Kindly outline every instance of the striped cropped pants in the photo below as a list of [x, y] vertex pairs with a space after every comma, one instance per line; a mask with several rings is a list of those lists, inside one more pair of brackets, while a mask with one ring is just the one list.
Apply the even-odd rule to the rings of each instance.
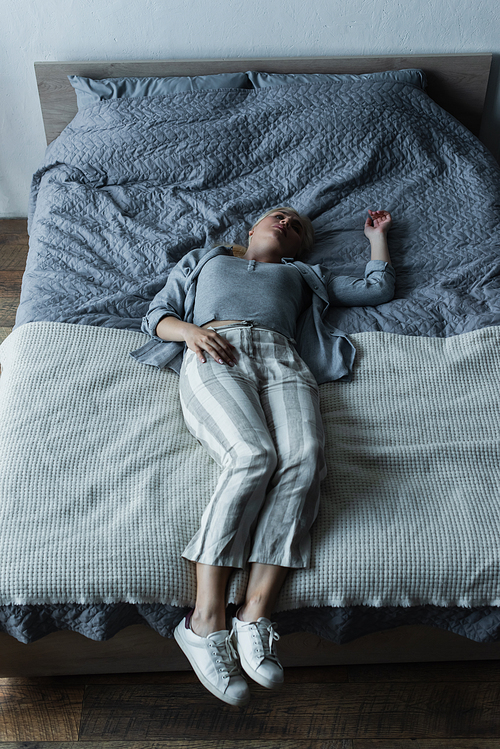
[[210, 565], [244, 568], [249, 561], [292, 568], [307, 568], [310, 558], [310, 529], [318, 513], [321, 481], [326, 473], [324, 457], [324, 435], [319, 406], [318, 386], [312, 374], [285, 336], [270, 330], [240, 323], [216, 328], [236, 347], [237, 363], [234, 367], [218, 364], [208, 355], [202, 364], [193, 351], [186, 350], [180, 375], [180, 400], [186, 425], [222, 469], [216, 488], [201, 518], [200, 527], [181, 555], [186, 559]]

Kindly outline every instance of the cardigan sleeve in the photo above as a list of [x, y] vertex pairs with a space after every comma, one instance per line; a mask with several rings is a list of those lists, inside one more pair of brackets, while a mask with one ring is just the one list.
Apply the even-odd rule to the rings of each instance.
[[207, 254], [207, 250], [202, 248], [192, 251], [183, 257], [174, 267], [168, 277], [166, 284], [153, 298], [146, 314], [142, 319], [141, 330], [157, 340], [161, 340], [155, 333], [157, 325], [163, 317], [172, 316], [183, 321], [186, 317], [186, 300], [192, 277], [201, 258]]
[[157, 325], [164, 316], [172, 316], [183, 320], [185, 295], [184, 286], [185, 276], [179, 272], [178, 266], [175, 266], [169, 276], [166, 284], [155, 296], [151, 302], [145, 316], [143, 317], [141, 327], [142, 331], [149, 334], [153, 338], [158, 338], [155, 333]]
[[335, 306], [373, 306], [388, 302], [393, 298], [395, 289], [395, 270], [390, 264], [380, 260], [371, 260], [366, 265], [364, 277], [360, 278], [347, 276], [338, 276], [330, 275], [327, 280], [327, 287], [330, 303]]

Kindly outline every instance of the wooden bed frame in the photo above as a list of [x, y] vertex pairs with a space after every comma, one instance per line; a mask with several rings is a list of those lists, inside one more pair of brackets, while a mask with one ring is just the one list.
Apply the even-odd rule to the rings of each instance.
[[[47, 142], [52, 142], [77, 112], [75, 92], [65, 76], [72, 74], [96, 78], [128, 76], [165, 76], [199, 75], [252, 70], [274, 72], [366, 73], [393, 69], [420, 68], [428, 75], [428, 94], [478, 136], [492, 57], [484, 54], [462, 55], [388, 56], [216, 60], [35, 63], [35, 67]], [[65, 674], [157, 671], [190, 669], [189, 664], [175, 642], [162, 637], [147, 626], [136, 625], [127, 627], [107, 642], [96, 642], [68, 630], [54, 633], [26, 646], [7, 634], [0, 634], [0, 677]], [[345, 645], [337, 645], [305, 632], [289, 635], [280, 639], [279, 652], [285, 666], [490, 659], [500, 659], [500, 642], [491, 644], [477, 643], [459, 635], [426, 626], [405, 626], [365, 636]]]

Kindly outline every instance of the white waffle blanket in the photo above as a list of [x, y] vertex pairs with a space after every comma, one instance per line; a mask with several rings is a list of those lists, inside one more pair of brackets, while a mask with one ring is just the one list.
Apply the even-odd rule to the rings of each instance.
[[[0, 347], [0, 604], [151, 602], [185, 605], [193, 602], [195, 588], [194, 565], [179, 557], [195, 529], [220, 471], [184, 426], [177, 393], [178, 375], [137, 363], [128, 354], [146, 340], [142, 333], [59, 323], [29, 323], [15, 330]], [[325, 605], [408, 606], [426, 604], [449, 606], [500, 605], [500, 328], [494, 327], [446, 339], [367, 333], [352, 335], [358, 354], [353, 383], [321, 385], [329, 473], [324, 483], [320, 515], [314, 527], [312, 568], [289, 573], [276, 610]], [[229, 585], [229, 601], [239, 601], [247, 573], [236, 571]]]

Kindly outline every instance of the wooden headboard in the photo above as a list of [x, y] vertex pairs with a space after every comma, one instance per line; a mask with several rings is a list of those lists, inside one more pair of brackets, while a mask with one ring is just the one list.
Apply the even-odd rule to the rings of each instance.
[[53, 141], [77, 113], [76, 95], [68, 80], [66, 75], [78, 75], [96, 79], [127, 76], [154, 76], [161, 77], [191, 75], [204, 75], [228, 72], [263, 71], [274, 73], [352, 73], [356, 74], [408, 68], [418, 68], [424, 71], [428, 79], [428, 94], [441, 106], [453, 115], [474, 133], [479, 134], [484, 103], [492, 58], [492, 54], [480, 54], [448, 55], [439, 55], [285, 58], [143, 61], [101, 62], [35, 62], [35, 69], [47, 142]]

